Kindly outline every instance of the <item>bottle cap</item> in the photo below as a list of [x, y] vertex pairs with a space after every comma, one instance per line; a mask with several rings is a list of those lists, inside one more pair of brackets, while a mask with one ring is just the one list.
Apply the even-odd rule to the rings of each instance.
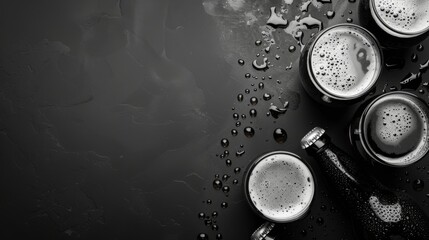
[[325, 130], [319, 127], [315, 127], [303, 137], [301, 141], [301, 145], [302, 149], [305, 149], [309, 147], [315, 143], [325, 132]]
[[270, 222], [265, 222], [256, 230], [255, 231], [251, 236], [251, 240], [265, 240], [267, 236], [272, 230], [274, 228], [275, 224]]

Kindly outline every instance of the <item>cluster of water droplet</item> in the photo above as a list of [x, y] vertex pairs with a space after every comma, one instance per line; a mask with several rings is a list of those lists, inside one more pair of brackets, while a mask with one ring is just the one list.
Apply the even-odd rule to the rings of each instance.
[[296, 216], [305, 212], [311, 202], [314, 192], [314, 184], [311, 172], [300, 160], [292, 156], [284, 154], [275, 154], [261, 160], [252, 170], [250, 174], [247, 187], [249, 192], [250, 199], [255, 207], [262, 214], [268, 218], [277, 221], [284, 221]]
[[428, 14], [429, 6], [429, 1], [415, 0], [398, 1], [386, 0], [376, 0], [374, 3], [379, 16], [386, 25], [391, 28], [401, 33], [418, 33], [428, 28], [429, 26], [429, 18]]
[[357, 96], [368, 90], [374, 84], [377, 79], [380, 69], [379, 65], [381, 57], [373, 39], [368, 34], [357, 28], [349, 26], [334, 27], [321, 35], [314, 45], [311, 55], [311, 67], [314, 77], [319, 85], [328, 93], [338, 97], [350, 97]]

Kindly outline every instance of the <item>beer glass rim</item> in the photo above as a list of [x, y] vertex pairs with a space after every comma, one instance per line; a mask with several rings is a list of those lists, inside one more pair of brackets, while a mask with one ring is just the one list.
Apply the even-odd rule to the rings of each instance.
[[[365, 152], [373, 159], [381, 164], [393, 167], [403, 167], [408, 166], [420, 160], [422, 158], [417, 158], [407, 162], [400, 162], [394, 163], [385, 161], [376, 156], [373, 152], [369, 146], [368, 139], [366, 135], [364, 130], [365, 124], [367, 118], [367, 114], [378, 101], [383, 98], [390, 95], [406, 95], [413, 98], [420, 102], [425, 106], [428, 106], [423, 101], [414, 94], [404, 91], [392, 91], [394, 92], [384, 93], [377, 97], [368, 104], [360, 116], [359, 123], [358, 128], [359, 126], [359, 138], [362, 143], [362, 146]], [[427, 110], [426, 113], [429, 113]]]
[[[311, 44], [308, 52], [307, 63], [307, 72], [309, 73], [310, 79], [315, 87], [322, 93], [328, 97], [338, 100], [353, 100], [361, 97], [368, 93], [373, 87], [376, 83], [382, 71], [382, 67], [384, 59], [382, 50], [380, 44], [378, 40], [371, 32], [364, 28], [358, 25], [349, 23], [342, 23], [331, 26], [325, 29], [319, 33]], [[374, 46], [373, 46], [378, 53], [379, 57], [379, 65], [375, 74], [370, 84], [362, 91], [358, 94], [348, 97], [343, 97], [335, 95], [326, 90], [319, 84], [314, 75], [311, 64], [311, 58], [314, 47], [318, 41], [320, 37], [327, 33], [329, 31], [335, 28], [339, 28], [340, 27], [349, 27], [358, 29], [368, 35], [369, 38], [374, 42]]]
[[429, 24], [423, 29], [419, 31], [415, 32], [407, 32], [399, 31], [393, 28], [386, 23], [380, 15], [375, 9], [375, 0], [370, 0], [370, 11], [373, 18], [379, 27], [381, 28], [389, 34], [396, 37], [405, 38], [409, 38], [416, 37], [425, 33], [429, 31]]
[[[274, 151], [266, 153], [262, 155], [257, 158], [247, 167], [246, 172], [244, 176], [244, 188], [246, 199], [248, 204], [257, 215], [268, 221], [276, 223], [287, 223], [292, 222], [301, 218], [309, 211], [313, 201], [315, 193], [316, 186], [316, 182], [315, 180], [313, 171], [309, 164], [304, 161], [301, 157], [294, 153], [286, 151], [282, 151]], [[279, 221], [271, 219], [266, 216], [259, 211], [254, 205], [250, 197], [250, 193], [248, 185], [249, 184], [249, 180], [251, 173], [255, 167], [257, 165], [263, 160], [270, 156], [279, 154], [286, 155], [293, 157], [297, 160], [302, 163], [306, 166], [310, 173], [313, 181], [313, 186], [311, 194], [311, 200], [306, 204], [305, 208], [298, 213], [293, 215], [289, 218], [283, 221]]]

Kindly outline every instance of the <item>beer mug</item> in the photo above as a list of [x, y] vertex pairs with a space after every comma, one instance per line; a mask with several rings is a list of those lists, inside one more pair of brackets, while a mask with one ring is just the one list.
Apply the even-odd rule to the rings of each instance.
[[429, 124], [428, 120], [429, 112], [428, 106], [416, 96], [410, 93], [402, 91], [396, 91], [380, 95], [368, 104], [364, 104], [357, 113], [350, 126], [350, 138], [352, 143], [363, 157], [373, 160], [382, 164], [395, 167], [405, 167], [418, 161], [424, 157], [429, 149], [429, 144], [428, 140], [429, 136]]
[[324, 30], [310, 40], [303, 50], [300, 59], [300, 72], [302, 85], [309, 95], [317, 101], [332, 106], [345, 106], [359, 101], [372, 90], [382, 71], [383, 58], [381, 49], [377, 40], [370, 32], [359, 26], [352, 24], [338, 24]]
[[248, 168], [246, 172], [244, 181], [245, 191], [245, 195], [250, 207], [254, 210], [254, 212], [267, 221], [258, 228], [251, 236], [251, 240], [274, 239], [269, 234], [274, 227], [276, 223], [286, 223], [294, 221], [303, 217], [308, 213], [315, 191], [315, 184], [312, 172], [307, 164], [302, 161], [300, 157], [292, 153], [284, 151], [276, 151], [265, 154], [254, 161]]
[[379, 39], [382, 46], [388, 48], [402, 48], [412, 46], [424, 40], [429, 34], [429, 1], [421, 0], [362, 0], [359, 4], [358, 13], [359, 19], [361, 24], [375, 35]]

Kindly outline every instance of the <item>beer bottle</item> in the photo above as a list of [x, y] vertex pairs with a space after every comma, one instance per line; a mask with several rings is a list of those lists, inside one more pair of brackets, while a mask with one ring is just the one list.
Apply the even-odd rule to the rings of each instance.
[[301, 147], [317, 159], [326, 176], [332, 185], [344, 201], [353, 217], [358, 228], [356, 232], [361, 233], [363, 239], [374, 240], [395, 239], [424, 240], [429, 239], [429, 221], [426, 215], [412, 199], [407, 194], [389, 189], [383, 185], [371, 175], [361, 168], [347, 154], [331, 143], [329, 136], [325, 134], [324, 129], [317, 127], [305, 135], [301, 141]]

